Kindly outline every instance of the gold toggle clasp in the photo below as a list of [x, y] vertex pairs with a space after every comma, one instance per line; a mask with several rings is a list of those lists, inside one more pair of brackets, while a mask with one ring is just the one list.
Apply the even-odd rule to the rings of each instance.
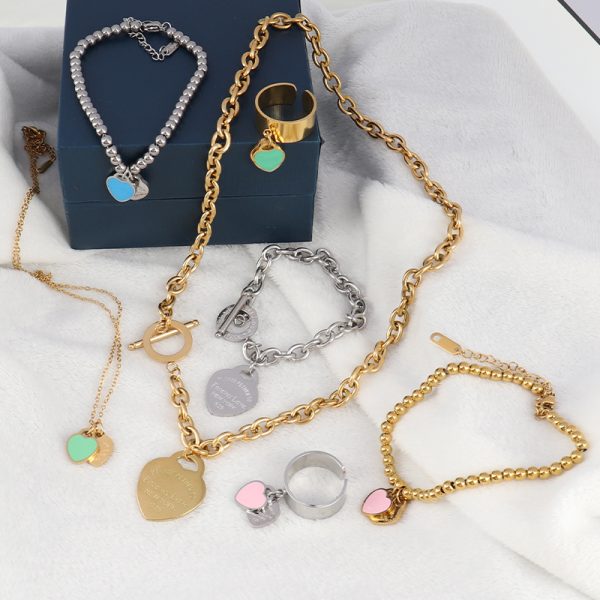
[[[192, 344], [192, 336], [190, 330], [199, 325], [199, 320], [194, 320], [184, 323], [172, 320], [170, 320], [166, 330], [160, 331], [165, 325], [160, 321], [153, 323], [146, 331], [142, 339], [128, 345], [128, 350], [135, 350], [143, 348], [147, 355], [154, 360], [164, 363], [175, 362], [186, 356], [190, 351]], [[179, 334], [183, 336], [183, 344], [181, 348], [178, 352], [171, 354], [161, 354], [154, 349], [153, 343], [166, 339]]]

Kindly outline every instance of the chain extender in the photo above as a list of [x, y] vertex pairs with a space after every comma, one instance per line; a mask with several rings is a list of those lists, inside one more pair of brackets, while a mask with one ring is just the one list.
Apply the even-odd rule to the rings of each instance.
[[294, 17], [284, 13], [275, 13], [260, 20], [254, 31], [248, 50], [241, 57], [242, 68], [237, 71], [228, 96], [223, 101], [208, 155], [202, 214], [197, 227], [197, 235], [178, 273], [167, 281], [167, 296], [159, 303], [160, 321], [162, 329], [168, 330], [177, 296], [186, 289], [189, 278], [199, 265], [212, 233], [212, 224], [216, 215], [216, 202], [219, 195], [219, 180], [222, 170], [221, 159], [231, 145], [231, 123], [240, 111], [239, 98], [248, 91], [251, 73], [260, 65], [259, 53], [269, 40], [269, 29], [286, 30], [295, 25], [302, 30], [312, 49], [312, 60], [321, 71], [325, 88], [337, 98], [338, 108], [369, 136], [382, 141], [391, 150], [400, 154], [414, 177], [420, 182], [429, 198], [440, 206], [449, 219], [446, 235], [420, 266], [408, 269], [403, 275], [401, 301], [391, 314], [385, 338], [377, 342], [372, 350], [339, 385], [329, 396], [316, 398], [305, 404], [301, 404], [274, 417], [262, 417], [239, 428], [237, 432], [225, 431], [213, 438], [202, 440], [188, 410], [190, 397], [183, 383], [178, 363], [167, 363], [171, 384], [171, 401], [178, 410], [178, 422], [182, 441], [187, 453], [209, 458], [218, 456], [236, 441], [250, 441], [267, 435], [282, 424], [309, 423], [323, 409], [343, 406], [357, 395], [361, 379], [364, 375], [378, 371], [384, 362], [389, 348], [399, 342], [409, 321], [409, 309], [425, 274], [442, 267], [448, 260], [463, 234], [460, 205], [449, 200], [443, 187], [430, 177], [428, 167], [423, 159], [409, 148], [403, 137], [395, 133], [390, 133], [379, 123], [364, 115], [358, 108], [354, 99], [344, 93], [340, 77], [330, 68], [330, 56], [321, 44], [321, 33], [317, 26], [301, 13]]

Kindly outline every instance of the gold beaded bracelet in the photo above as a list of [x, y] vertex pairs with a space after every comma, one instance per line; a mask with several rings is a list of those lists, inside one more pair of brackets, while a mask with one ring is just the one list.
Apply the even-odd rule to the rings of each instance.
[[[492, 356], [469, 351], [440, 333], [433, 333], [431, 340], [450, 353], [485, 364], [474, 362], [449, 363], [446, 367], [436, 369], [418, 388], [395, 405], [381, 425], [380, 448], [383, 459], [385, 475], [392, 487], [376, 489], [367, 496], [362, 506], [362, 511], [374, 524], [389, 524], [399, 521], [409, 501], [416, 500], [428, 502], [437, 500], [457, 491], [504, 481], [546, 479], [563, 473], [582, 461], [588, 448], [587, 440], [578, 429], [561, 418], [554, 409], [555, 398], [551, 383], [539, 376], [531, 373], [513, 362], [505, 363]], [[408, 410], [429, 395], [448, 375], [467, 374], [490, 380], [514, 383], [533, 393], [536, 398], [535, 407], [536, 417], [547, 421], [573, 441], [576, 450], [548, 466], [496, 470], [454, 479], [428, 489], [412, 488], [400, 477], [395, 468], [392, 445], [392, 435], [395, 425]]]

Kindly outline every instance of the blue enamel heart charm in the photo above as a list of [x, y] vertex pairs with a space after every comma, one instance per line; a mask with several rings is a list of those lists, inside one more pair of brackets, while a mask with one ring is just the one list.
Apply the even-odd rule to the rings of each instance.
[[116, 201], [122, 203], [131, 200], [138, 200], [143, 198], [148, 194], [149, 190], [147, 183], [139, 176], [134, 182], [119, 174], [110, 175], [106, 180], [106, 185], [109, 192]]
[[106, 185], [109, 192], [114, 199], [119, 202], [125, 202], [131, 200], [135, 194], [135, 186], [129, 181], [117, 175], [112, 175], [106, 179]]

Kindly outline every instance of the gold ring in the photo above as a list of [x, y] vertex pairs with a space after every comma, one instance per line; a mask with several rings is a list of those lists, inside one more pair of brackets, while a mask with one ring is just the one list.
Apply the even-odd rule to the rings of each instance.
[[285, 153], [279, 144], [299, 142], [309, 136], [315, 127], [317, 102], [313, 93], [308, 90], [304, 91], [302, 95], [303, 116], [293, 120], [286, 120], [279, 118], [281, 110], [268, 110], [273, 108], [292, 105], [296, 99], [297, 93], [297, 87], [291, 83], [276, 83], [265, 87], [256, 95], [255, 102], [257, 128], [262, 132], [263, 136], [252, 150], [250, 154], [251, 159], [257, 167], [266, 172], [272, 172], [278, 169], [285, 160]]

